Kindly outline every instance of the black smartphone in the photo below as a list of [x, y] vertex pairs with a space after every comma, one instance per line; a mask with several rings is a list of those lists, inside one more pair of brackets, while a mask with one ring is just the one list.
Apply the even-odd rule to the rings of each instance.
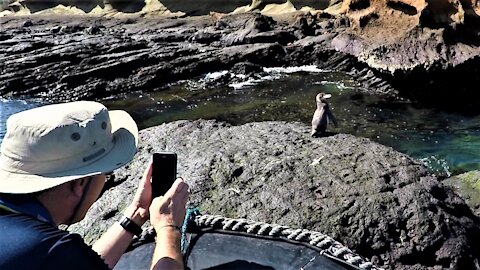
[[172, 185], [176, 179], [177, 159], [176, 153], [172, 152], [160, 152], [153, 154], [152, 173], [152, 181], [151, 179], [152, 187], [152, 198], [163, 196], [168, 190]]

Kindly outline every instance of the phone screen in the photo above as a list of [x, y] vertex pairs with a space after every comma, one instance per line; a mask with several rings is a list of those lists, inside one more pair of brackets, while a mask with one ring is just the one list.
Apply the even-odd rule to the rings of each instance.
[[162, 152], [153, 154], [152, 173], [152, 198], [163, 196], [173, 184], [176, 178], [177, 157], [176, 153], [170, 152]]

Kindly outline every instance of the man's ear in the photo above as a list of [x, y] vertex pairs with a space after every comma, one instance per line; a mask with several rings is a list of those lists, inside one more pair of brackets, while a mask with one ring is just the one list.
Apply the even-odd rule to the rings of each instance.
[[87, 178], [81, 178], [70, 182], [70, 188], [72, 192], [72, 193], [79, 197], [81, 197], [82, 196], [87, 182]]

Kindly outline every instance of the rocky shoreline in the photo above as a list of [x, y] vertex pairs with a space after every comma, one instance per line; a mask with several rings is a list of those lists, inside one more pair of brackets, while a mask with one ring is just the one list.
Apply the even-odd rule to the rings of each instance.
[[[363, 91], [389, 96], [393, 99], [417, 101], [424, 106], [432, 106], [478, 113], [480, 94], [474, 87], [480, 83], [480, 40], [479, 5], [477, 1], [393, 1], [353, 1], [331, 1], [327, 9], [266, 14], [258, 12], [224, 14], [213, 12], [203, 16], [187, 17], [156, 17], [136, 14], [122, 17], [50, 15], [5, 16], [0, 18], [0, 96], [38, 98], [53, 102], [87, 99], [95, 100], [116, 99], [133, 92], [162, 91], [172, 82], [197, 77], [209, 72], [226, 70], [252, 77], [260, 75], [263, 67], [315, 64], [320, 68], [346, 72], [363, 86]], [[192, 204], [200, 207], [203, 212], [318, 230], [331, 236], [378, 265], [391, 269], [479, 269], [480, 233], [477, 198], [459, 187], [456, 179], [443, 182], [410, 157], [368, 140], [344, 134], [315, 139], [308, 136], [308, 128], [299, 123], [269, 122], [248, 124], [234, 127], [222, 122], [198, 120], [173, 122], [141, 131], [141, 146], [133, 164], [116, 172], [109, 189], [95, 205], [83, 222], [72, 227], [90, 242], [119, 217], [152, 153], [156, 151], [171, 150], [179, 154], [179, 172], [192, 187]], [[463, 175], [467, 184], [476, 187], [476, 182], [468, 175]], [[222, 78], [217, 84], [224, 84], [235, 78]]]
[[[146, 92], [163, 90], [168, 83], [220, 70], [248, 71], [237, 66], [256, 65], [266, 67], [314, 64], [321, 68], [346, 72], [369, 92], [389, 95], [395, 98], [416, 100], [425, 105], [473, 111], [480, 103], [480, 94], [474, 90], [479, 83], [480, 49], [479, 18], [472, 15], [459, 22], [446, 22], [437, 26], [418, 6], [414, 14], [406, 8], [372, 5], [364, 8], [349, 9], [345, 14], [333, 15], [324, 11], [298, 11], [268, 16], [253, 12], [234, 14], [213, 13], [209, 15], [179, 18], [149, 18], [134, 16], [115, 18], [84, 16], [50, 16], [37, 15], [2, 17], [0, 23], [3, 31], [0, 36], [0, 96], [15, 96], [41, 97], [53, 102], [58, 101], [115, 97], [134, 91]], [[253, 74], [260, 72], [254, 69]]]

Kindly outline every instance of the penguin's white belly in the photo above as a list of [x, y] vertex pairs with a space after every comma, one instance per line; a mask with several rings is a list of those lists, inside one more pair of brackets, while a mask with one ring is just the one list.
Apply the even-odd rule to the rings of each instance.
[[328, 118], [325, 110], [323, 109], [325, 108], [320, 108], [322, 109], [317, 109], [314, 113], [314, 115], [312, 119], [312, 134], [318, 132], [325, 132], [328, 122]]

